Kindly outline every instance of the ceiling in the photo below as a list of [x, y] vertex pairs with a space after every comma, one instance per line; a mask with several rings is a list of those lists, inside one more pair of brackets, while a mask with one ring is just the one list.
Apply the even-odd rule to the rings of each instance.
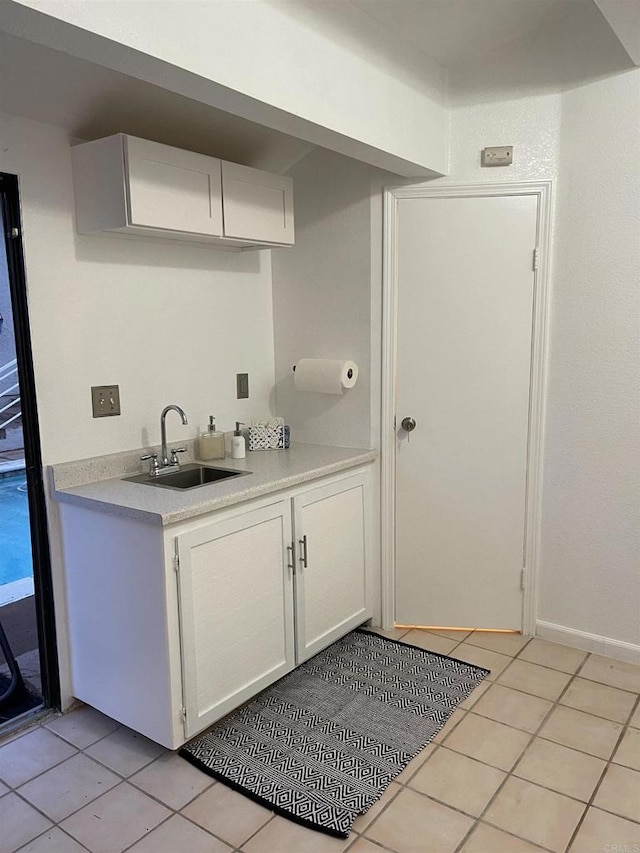
[[90, 140], [120, 132], [160, 141], [166, 144], [279, 173], [285, 172], [313, 147], [309, 143], [143, 81], [0, 31], [0, 111], [13, 115], [18, 115], [63, 128], [76, 140]]
[[478, 57], [506, 42], [540, 28], [553, 26], [558, 18], [585, 5], [585, 0], [479, 0], [450, 0], [446, 2], [437, 0], [350, 0], [358, 9], [398, 35], [438, 63], [449, 69], [467, 62], [470, 57]]
[[[448, 79], [449, 97], [453, 105], [560, 91], [633, 67], [634, 39], [640, 36], [640, 0], [373, 0], [262, 0], [346, 45], [355, 45], [360, 54], [410, 80], [438, 76]], [[285, 172], [312, 148], [307, 142], [104, 67], [0, 31], [0, 110], [62, 127], [79, 140], [96, 138], [120, 131], [277, 172]], [[613, 25], [625, 36], [617, 38]]]
[[[561, 91], [632, 68], [634, 52], [627, 37], [636, 28], [640, 40], [640, 0], [265, 0], [289, 15], [321, 28], [329, 35], [358, 45], [360, 51], [411, 76], [433, 74], [434, 65], [446, 69], [450, 101], [454, 105]], [[636, 58], [640, 63], [640, 42]]]

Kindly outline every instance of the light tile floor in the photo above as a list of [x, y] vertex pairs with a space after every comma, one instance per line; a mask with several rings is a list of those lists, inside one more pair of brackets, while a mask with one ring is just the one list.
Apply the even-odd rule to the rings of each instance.
[[342, 853], [533, 853], [544, 849], [556, 853], [634, 853], [640, 849], [640, 667], [521, 636], [395, 630], [394, 638], [493, 668], [491, 676], [459, 708], [439, 736], [403, 772], [368, 813], [357, 818], [350, 838], [343, 841], [309, 830], [284, 819], [206, 776], [188, 763], [86, 706], [0, 742], [0, 853], [123, 853]]

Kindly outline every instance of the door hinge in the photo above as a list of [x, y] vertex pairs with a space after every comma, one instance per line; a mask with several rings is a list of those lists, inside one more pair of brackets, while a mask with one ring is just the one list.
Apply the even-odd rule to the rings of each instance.
[[526, 572], [525, 568], [522, 568], [520, 574], [520, 589], [524, 591], [526, 584]]
[[179, 716], [182, 722], [186, 723], [187, 714], [185, 706], [181, 706], [178, 710]]
[[179, 572], [180, 566], [180, 561], [178, 552], [176, 551], [173, 558], [173, 567], [175, 572]]
[[13, 239], [17, 239], [20, 235], [20, 233], [19, 228], [15, 227], [12, 227], [9, 232], [9, 236]]
[[539, 257], [539, 250], [537, 246], [533, 251], [532, 265], [532, 269], [533, 271], [537, 271], [538, 269]]

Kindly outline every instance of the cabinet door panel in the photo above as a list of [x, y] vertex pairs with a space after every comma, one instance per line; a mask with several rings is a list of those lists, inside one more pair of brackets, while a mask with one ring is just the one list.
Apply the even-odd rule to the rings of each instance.
[[296, 539], [306, 536], [307, 567], [302, 562], [303, 545], [298, 541], [296, 580], [297, 626], [297, 661], [301, 662], [316, 653], [352, 628], [360, 624], [368, 617], [366, 595], [366, 508], [365, 481], [359, 476], [313, 490], [296, 498], [294, 502]]
[[287, 548], [291, 528], [290, 501], [283, 501], [225, 521], [217, 522], [178, 537], [179, 568], [179, 590], [187, 738], [201, 730], [290, 670], [294, 665], [293, 642], [293, 596], [291, 571], [287, 564]]
[[132, 137], [125, 137], [125, 149], [129, 180], [129, 220], [131, 225], [220, 236], [222, 232], [220, 161], [215, 158]]
[[226, 237], [241, 238], [267, 242], [292, 244], [294, 240], [292, 178], [275, 175], [229, 162], [222, 162], [222, 173], [224, 213], [224, 233]]

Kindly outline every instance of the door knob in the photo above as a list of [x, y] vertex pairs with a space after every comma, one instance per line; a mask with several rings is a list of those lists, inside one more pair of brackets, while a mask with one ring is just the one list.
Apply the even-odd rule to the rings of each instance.
[[412, 417], [406, 417], [402, 419], [401, 424], [402, 429], [409, 433], [413, 431], [416, 427], [416, 420]]

